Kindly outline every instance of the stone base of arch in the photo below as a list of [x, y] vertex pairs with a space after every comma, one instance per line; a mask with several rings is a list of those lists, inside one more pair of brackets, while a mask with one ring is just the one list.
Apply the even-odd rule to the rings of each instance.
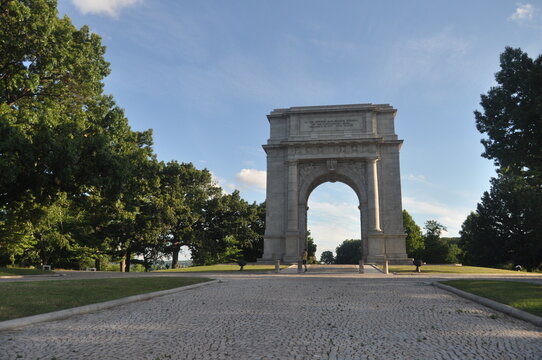
[[[406, 235], [402, 234], [391, 235], [378, 233], [369, 234], [364, 242], [364, 262], [367, 264], [382, 264], [387, 256], [389, 264], [396, 265], [412, 265], [413, 258], [408, 258], [405, 253], [405, 241]], [[298, 248], [300, 246], [304, 246], [304, 242], [300, 242], [297, 234], [288, 234], [286, 238], [278, 237], [274, 238], [266, 237], [264, 243], [264, 256], [256, 261], [261, 264], [274, 264], [276, 260], [280, 260], [284, 264], [296, 264], [300, 258]]]
[[398, 265], [408, 265], [412, 264], [413, 259], [405, 256], [405, 243], [406, 235], [402, 234], [391, 235], [387, 234], [369, 234], [367, 240], [367, 254], [364, 258], [365, 263], [372, 264], [382, 264], [387, 256], [389, 264]]

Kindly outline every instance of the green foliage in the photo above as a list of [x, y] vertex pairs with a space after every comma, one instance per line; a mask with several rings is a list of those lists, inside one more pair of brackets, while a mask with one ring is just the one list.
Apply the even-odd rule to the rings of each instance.
[[470, 214], [462, 226], [460, 246], [464, 252], [464, 262], [471, 264], [489, 265], [520, 264], [531, 271], [542, 266], [542, 223], [539, 218], [542, 211], [542, 133], [542, 54], [534, 60], [520, 50], [507, 47], [500, 58], [500, 70], [495, 76], [498, 85], [490, 89], [486, 95], [481, 95], [481, 104], [484, 112], [475, 111], [476, 125], [479, 131], [486, 136], [482, 141], [486, 151], [481, 155], [493, 160], [498, 169], [496, 178], [492, 178], [490, 191], [484, 193], [476, 211]]
[[406, 245], [407, 255], [412, 258], [419, 259], [423, 257], [423, 252], [425, 248], [424, 240], [421, 229], [415, 222], [407, 210], [403, 210], [403, 224], [404, 230], [406, 234]]
[[103, 96], [103, 79], [109, 72], [109, 66], [103, 57], [105, 50], [99, 37], [86, 27], [76, 29], [67, 17], [59, 19], [56, 8], [56, 1], [33, 0], [29, 1], [4, 1], [0, 3], [0, 115], [0, 170], [5, 176], [0, 177], [0, 249], [7, 252], [12, 263], [16, 257], [35, 262], [48, 263], [55, 252], [77, 249], [76, 253], [88, 245], [100, 252], [108, 246], [102, 242], [108, 238], [100, 231], [111, 223], [105, 211], [122, 201], [122, 194], [137, 193], [130, 180], [135, 178], [136, 160], [148, 158], [151, 132], [132, 132], [122, 111], [118, 109], [111, 97]]
[[196, 169], [191, 163], [158, 162], [152, 148], [152, 131], [132, 131], [122, 109], [118, 108], [111, 96], [103, 95], [103, 78], [109, 74], [109, 65], [104, 58], [105, 49], [100, 38], [85, 26], [77, 30], [68, 17], [58, 18], [55, 0], [4, 0], [0, 5], [0, 173], [0, 263], [50, 264], [56, 267], [76, 268], [99, 267], [102, 258], [120, 261], [122, 268], [129, 272], [131, 261], [136, 257], [143, 259], [139, 265], [148, 271], [163, 255], [172, 255], [175, 267], [181, 245], [189, 246], [197, 263], [214, 263], [242, 257], [249, 262], [262, 255], [265, 214], [265, 204], [249, 204], [241, 199], [238, 192], [225, 196], [213, 182], [209, 171]]
[[317, 262], [316, 257], [315, 255], [317, 250], [317, 246], [314, 241], [310, 233], [310, 230], [307, 230], [306, 241], [306, 247], [308, 255], [308, 261], [306, 261], [310, 264], [316, 264]]
[[424, 241], [425, 247], [422, 258], [424, 262], [436, 264], [445, 263], [448, 255], [448, 248], [446, 243], [442, 240], [440, 236], [442, 231], [446, 231], [446, 227], [434, 220], [428, 220], [425, 224], [425, 228], [426, 232], [424, 235]]
[[460, 243], [460, 238], [455, 237], [453, 238], [440, 238], [447, 248], [447, 253], [445, 259], [445, 263], [452, 264], [456, 264], [461, 263], [462, 251], [459, 245]]
[[220, 196], [220, 190], [213, 182], [209, 170], [197, 170], [192, 163], [180, 163], [173, 161], [166, 164], [161, 171], [160, 176], [162, 188], [163, 208], [162, 207], [163, 220], [166, 225], [166, 230], [162, 240], [166, 243], [165, 251], [172, 254], [172, 268], [176, 268], [178, 264], [178, 255], [182, 246], [194, 247], [196, 229], [203, 226], [206, 207], [210, 199]]
[[335, 258], [332, 251], [323, 251], [320, 258], [320, 262], [321, 262], [325, 264], [334, 264], [335, 262]]
[[336, 249], [335, 263], [340, 264], [358, 264], [361, 257], [361, 244], [362, 244], [361, 240], [347, 239], [342, 242]]
[[234, 254], [234, 248], [239, 249], [236, 253], [237, 259], [242, 257], [247, 261], [256, 261], [255, 256], [261, 256], [263, 249], [263, 238], [264, 224], [263, 220], [265, 211], [262, 205], [250, 204], [241, 198], [237, 190], [230, 194], [215, 196], [206, 202], [204, 215], [197, 227], [197, 237], [190, 247], [193, 261], [195, 265], [207, 265], [236, 260]]
[[531, 185], [540, 186], [542, 182], [542, 151], [540, 151], [542, 144], [542, 54], [533, 60], [519, 48], [515, 49], [507, 47], [500, 57], [500, 64], [501, 70], [495, 74], [495, 79], [498, 85], [491, 88], [486, 95], [481, 95], [481, 104], [484, 112], [475, 111], [477, 129], [483, 134], [488, 136], [481, 141], [486, 151], [481, 155], [494, 161], [495, 165], [501, 169], [533, 181]]
[[464, 252], [463, 261], [467, 264], [487, 266], [502, 266], [507, 263], [520, 264], [528, 269], [533, 270], [540, 267], [542, 262], [542, 243], [539, 236], [542, 232], [540, 217], [542, 210], [542, 192], [529, 185], [525, 179], [509, 174], [501, 174], [496, 178], [492, 179], [490, 191], [484, 193], [476, 211], [470, 214], [462, 225], [460, 245]]

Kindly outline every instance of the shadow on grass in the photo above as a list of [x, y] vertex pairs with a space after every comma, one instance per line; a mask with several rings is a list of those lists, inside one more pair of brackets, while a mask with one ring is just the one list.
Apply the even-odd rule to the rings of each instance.
[[3, 295], [0, 305], [0, 321], [45, 313], [91, 304], [103, 302], [140, 294], [170, 289], [210, 281], [208, 278], [176, 277], [149, 277], [145, 278], [124, 278], [102, 279], [70, 280], [34, 281], [16, 282], [6, 282], [0, 283], [0, 291]]

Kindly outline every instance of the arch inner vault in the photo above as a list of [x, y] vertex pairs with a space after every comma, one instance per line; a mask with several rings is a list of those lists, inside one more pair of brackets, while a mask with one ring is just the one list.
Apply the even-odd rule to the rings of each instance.
[[359, 202], [363, 256], [365, 262], [372, 263], [381, 262], [386, 254], [391, 263], [411, 263], [407, 258], [402, 216], [399, 151], [403, 141], [398, 139], [394, 129], [395, 109], [386, 104], [358, 104], [348, 105], [301, 107], [274, 110], [267, 116], [270, 123], [270, 139], [263, 147], [267, 154], [266, 229], [264, 239], [264, 253], [260, 261], [266, 262], [279, 259], [286, 263], [297, 262], [306, 244], [307, 216], [307, 203], [310, 193], [322, 183], [340, 181], [351, 187], [357, 195]]

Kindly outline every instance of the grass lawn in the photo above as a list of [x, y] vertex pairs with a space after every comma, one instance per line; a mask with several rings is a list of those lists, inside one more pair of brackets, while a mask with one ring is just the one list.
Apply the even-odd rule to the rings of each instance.
[[[423, 265], [421, 268], [422, 273], [439, 273], [474, 274], [518, 274], [517, 271], [506, 270], [500, 269], [481, 267], [470, 266], [436, 265]], [[415, 271], [416, 267], [413, 265], [389, 265], [389, 272], [404, 273], [416, 273]], [[529, 273], [522, 272], [518, 273], [524, 275]], [[382, 267], [380, 264], [379, 266], [381, 269]]]
[[97, 303], [139, 294], [169, 289], [208, 281], [211, 279], [201, 278], [157, 277], [147, 277], [143, 278], [131, 278], [72, 280], [37, 281], [25, 282], [0, 282], [0, 291], [2, 298], [0, 305], [0, 321], [12, 319]]
[[483, 280], [451, 280], [442, 282], [442, 283], [473, 294], [477, 295], [502, 303], [538, 316], [542, 316], [542, 285], [533, 283], [513, 281]]
[[50, 271], [46, 271], [38, 269], [22, 268], [12, 268], [0, 267], [0, 276], [4, 276], [25, 275], [34, 275], [49, 274], [53, 273]]
[[[199, 266], [195, 266], [177, 269], [159, 270], [154, 272], [226, 272], [239, 271], [240, 267], [236, 264], [217, 264], [219, 265]], [[274, 265], [253, 265], [249, 264], [245, 265], [243, 271], [272, 271], [275, 269]], [[286, 265], [281, 265], [281, 269], [286, 268]]]

